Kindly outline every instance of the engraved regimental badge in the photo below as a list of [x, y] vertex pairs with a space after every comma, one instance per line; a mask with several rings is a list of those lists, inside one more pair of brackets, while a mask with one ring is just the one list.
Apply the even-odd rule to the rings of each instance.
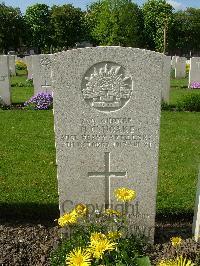
[[121, 109], [129, 100], [131, 96], [133, 87], [132, 83], [132, 79], [130, 75], [128, 75], [123, 67], [115, 63], [111, 62], [103, 62], [95, 65], [89, 69], [86, 73], [82, 84], [82, 88], [83, 96], [86, 102], [91, 106], [97, 109], [97, 110], [106, 112], [115, 111]]

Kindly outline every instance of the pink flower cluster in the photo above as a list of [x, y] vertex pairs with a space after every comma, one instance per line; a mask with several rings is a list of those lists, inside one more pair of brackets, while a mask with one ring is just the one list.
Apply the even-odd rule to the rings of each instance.
[[191, 88], [194, 89], [200, 89], [200, 82], [194, 82], [191, 84]]

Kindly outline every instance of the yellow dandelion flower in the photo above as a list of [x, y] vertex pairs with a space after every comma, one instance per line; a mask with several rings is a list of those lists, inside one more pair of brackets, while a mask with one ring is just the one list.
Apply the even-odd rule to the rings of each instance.
[[187, 260], [187, 258], [183, 258], [182, 256], [178, 256], [180, 257], [176, 257], [178, 258], [174, 260], [162, 260], [159, 264], [158, 262], [157, 266], [195, 266], [195, 264], [193, 264], [191, 260]]
[[107, 251], [111, 251], [115, 249], [116, 249], [117, 243], [111, 242], [111, 241], [107, 239], [103, 239], [95, 242], [91, 242], [90, 249], [91, 252], [94, 258], [98, 259], [102, 258], [105, 252]]
[[66, 225], [75, 224], [77, 222], [77, 218], [76, 215], [75, 215], [72, 213], [67, 213], [65, 214], [58, 219], [58, 224], [62, 227], [64, 227]]
[[126, 202], [134, 200], [136, 197], [136, 192], [133, 190], [125, 188], [121, 187], [123, 188], [119, 188], [114, 191], [114, 194], [118, 201], [121, 201]]
[[164, 260], [160, 261], [157, 265], [158, 266], [176, 266], [177, 265], [175, 261], [169, 260]]
[[106, 209], [105, 212], [105, 214], [109, 215], [113, 215], [120, 216], [123, 215], [118, 211], [111, 209]]
[[92, 258], [91, 259], [91, 254], [88, 250], [79, 248], [77, 248], [70, 252], [70, 254], [66, 256], [66, 265], [73, 266], [90, 266]]
[[108, 231], [107, 238], [115, 240], [113, 239], [117, 239], [121, 237], [122, 235], [122, 233], [118, 231], [110, 231], [109, 233]]
[[171, 240], [172, 246], [174, 246], [175, 247], [180, 245], [182, 241], [182, 238], [180, 237], [173, 237], [169, 240]]
[[75, 207], [75, 211], [79, 216], [83, 216], [86, 215], [87, 211], [87, 206], [81, 203], [79, 205], [78, 203]]
[[100, 233], [96, 232], [95, 232], [93, 233], [92, 233], [90, 237], [90, 241], [91, 243], [95, 243], [101, 240], [107, 239], [105, 234]]

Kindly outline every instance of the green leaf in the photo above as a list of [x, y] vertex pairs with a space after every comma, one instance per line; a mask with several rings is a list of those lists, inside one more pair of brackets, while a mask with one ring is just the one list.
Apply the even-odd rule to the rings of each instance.
[[136, 261], [137, 266], [151, 266], [151, 263], [149, 257], [146, 256], [146, 257], [137, 258]]

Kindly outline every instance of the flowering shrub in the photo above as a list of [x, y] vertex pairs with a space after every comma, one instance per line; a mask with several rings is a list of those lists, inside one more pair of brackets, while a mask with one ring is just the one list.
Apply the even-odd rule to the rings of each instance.
[[24, 105], [26, 109], [37, 110], [44, 110], [51, 109], [53, 105], [53, 98], [51, 94], [47, 93], [39, 93], [35, 96], [34, 96], [26, 102], [25, 101]]
[[144, 257], [145, 248], [147, 247], [147, 238], [140, 236], [141, 237], [128, 233], [128, 216], [126, 210], [126, 204], [135, 199], [136, 195], [135, 191], [127, 188], [120, 188], [115, 190], [114, 194], [117, 200], [122, 202], [124, 208], [122, 213], [112, 209], [104, 209], [101, 213], [98, 209], [93, 215], [84, 204], [79, 204], [70, 212], [65, 214], [58, 219], [58, 224], [67, 230], [68, 238], [64, 240], [61, 246], [52, 254], [51, 261], [51, 265], [87, 266], [98, 265], [110, 266], [119, 265], [150, 265], [150, 261], [148, 257]]
[[171, 244], [174, 250], [174, 256], [171, 258], [161, 260], [157, 265], [158, 266], [195, 266], [195, 264], [189, 259], [188, 259], [181, 254], [182, 255], [179, 255], [180, 251], [180, 247], [183, 241], [181, 237], [172, 237], [171, 240]]
[[200, 82], [194, 82], [191, 84], [191, 88], [194, 89], [200, 89]]
[[186, 66], [186, 74], [188, 77], [190, 69], [190, 64], [187, 63]]
[[15, 63], [16, 69], [19, 70], [27, 70], [27, 66], [23, 61], [19, 60], [18, 59]]

